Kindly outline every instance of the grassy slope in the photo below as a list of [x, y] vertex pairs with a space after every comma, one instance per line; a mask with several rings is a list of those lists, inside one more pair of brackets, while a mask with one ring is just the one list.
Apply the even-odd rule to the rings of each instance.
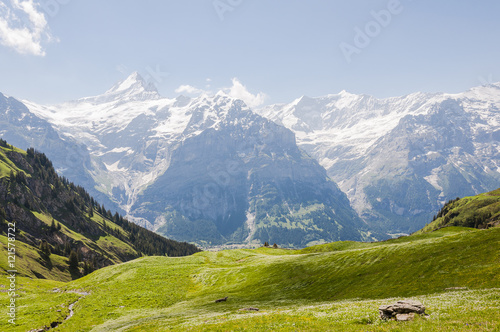
[[[67, 269], [68, 263], [68, 258], [52, 254], [49, 263], [43, 259], [39, 249], [25, 243], [18, 241], [16, 242], [17, 250], [17, 260], [16, 267], [20, 276], [44, 278], [59, 281], [69, 281], [72, 277]], [[128, 244], [111, 235], [94, 239], [75, 232], [61, 223], [61, 233], [76, 241], [84, 243], [89, 247], [99, 251], [113, 262], [118, 263], [122, 262], [119, 256], [126, 255], [137, 255], [137, 252]], [[0, 275], [6, 274], [7, 267], [6, 263], [7, 251], [7, 237], [0, 235], [0, 255], [2, 259], [0, 262]], [[37, 219], [49, 226], [53, 217], [35, 212], [33, 212]], [[125, 232], [120, 226], [113, 224], [108, 219], [107, 224], [111, 227], [118, 228], [122, 231]], [[98, 220], [102, 219], [99, 215], [95, 214], [94, 220]]]
[[[52, 291], [57, 288], [65, 285], [65, 283], [57, 281], [41, 279], [32, 279], [25, 277], [18, 277], [16, 294], [19, 295], [16, 303], [18, 311], [17, 320], [17, 326], [15, 327], [7, 323], [6, 316], [2, 317], [0, 324], [0, 330], [5, 331], [26, 331], [31, 330], [26, 326], [32, 326], [33, 323], [44, 321], [50, 322], [65, 318], [69, 312], [68, 305], [79, 298], [78, 294], [70, 293], [56, 293]], [[1, 292], [7, 292], [7, 283], [2, 276], [2, 284], [0, 287]], [[2, 295], [2, 304], [7, 305], [7, 296]]]
[[500, 219], [500, 189], [498, 189], [493, 191], [469, 197], [465, 197], [449, 204], [449, 205], [445, 207], [446, 213], [432, 222], [428, 224], [421, 230], [415, 233], [419, 234], [429, 232], [443, 227], [454, 226], [461, 226], [474, 227], [475, 221], [481, 217], [484, 217], [486, 223], [489, 221], [498, 224], [498, 220]]
[[[4, 147], [0, 146], [0, 178], [1, 178], [9, 176], [11, 171], [15, 172], [16, 173], [20, 171], [14, 163], [5, 155], [5, 151], [6, 151], [10, 150]], [[24, 155], [26, 154], [26, 152], [17, 148], [13, 147], [13, 150]]]
[[[494, 331], [500, 329], [500, 228], [477, 230], [450, 227], [431, 233], [371, 244], [344, 242], [318, 246], [298, 251], [265, 249], [204, 252], [182, 258], [146, 257], [130, 262], [101, 269], [81, 279], [59, 286], [65, 290], [83, 289], [92, 293], [76, 303], [74, 316], [59, 327], [59, 331], [106, 331], [129, 330], [133, 331], [184, 330], [240, 330], [246, 327], [257, 330], [327, 330], [337, 326], [343, 330], [385, 330], [396, 328], [402, 330], [452, 330], [467, 324], [475, 324], [476, 330]], [[32, 288], [20, 297], [22, 320], [16, 330], [23, 331], [48, 325], [55, 309], [54, 304], [40, 305], [44, 300], [54, 303], [54, 296], [75, 295], [71, 293], [49, 293], [46, 288]], [[405, 297], [414, 297], [423, 301], [428, 306], [431, 320], [420, 319], [412, 323], [383, 323], [377, 320], [377, 308], [381, 304]], [[260, 313], [248, 313], [237, 310], [251, 306], [261, 308]], [[445, 292], [447, 287], [468, 287], [468, 291]], [[228, 302], [215, 304], [213, 300], [229, 295]], [[66, 306], [74, 300], [61, 298], [58, 303]], [[0, 322], [0, 330], [5, 329], [4, 322]]]
[[[6, 219], [17, 223], [17, 240], [25, 242], [22, 246], [25, 252], [32, 251], [26, 257], [30, 266], [40, 264], [34, 269], [45, 272], [40, 277], [63, 281], [67, 280], [66, 276], [52, 273], [50, 263], [36, 258], [41, 254], [37, 248], [42, 240], [47, 241], [54, 253], [63, 254], [60, 247], [69, 246], [82, 254], [84, 262], [92, 262], [98, 268], [103, 266], [122, 262], [146, 255], [162, 255], [177, 256], [191, 254], [200, 250], [192, 245], [169, 240], [129, 222], [116, 214], [113, 217], [109, 211], [102, 212], [100, 205], [96, 202], [98, 209], [94, 203], [93, 217], [89, 215], [92, 199], [84, 189], [71, 183], [57, 175], [50, 161], [42, 154], [31, 149], [24, 151], [9, 145], [0, 139], [0, 184], [2, 191], [0, 199], [0, 208]], [[22, 276], [33, 277], [33, 268], [19, 270]], [[0, 255], [6, 256], [6, 246], [0, 246]], [[53, 222], [62, 228], [55, 230], [50, 228]], [[6, 235], [7, 227], [2, 227], [0, 234]], [[0, 265], [0, 275], [6, 273]], [[22, 175], [31, 180], [26, 181]]]
[[[107, 236], [106, 238], [90, 239], [81, 234], [77, 233], [60, 223], [62, 227], [61, 232], [76, 241], [81, 241], [90, 245], [93, 247], [102, 249], [113, 262], [117, 263], [122, 261], [117, 256], [117, 254], [137, 255], [137, 252], [128, 244], [111, 235]], [[8, 177], [11, 171], [15, 173], [23, 171], [16, 167], [12, 162], [4, 153], [10, 149], [4, 147], [0, 147], [0, 178], [4, 177]], [[49, 226], [51, 225], [52, 220], [52, 216], [34, 212], [32, 212], [39, 220]], [[119, 230], [122, 234], [128, 234], [121, 227], [106, 219], [106, 225], [111, 228]], [[102, 225], [104, 219], [99, 214], [95, 213], [93, 220]], [[25, 151], [13, 147], [14, 151], [26, 155]], [[28, 248], [34, 248], [30, 246], [26, 245], [24, 250], [29, 250]], [[4, 247], [0, 248], [3, 257], [4, 255]], [[50, 278], [53, 276], [49, 274], [45, 278]], [[33, 252], [33, 256], [37, 256], [37, 253]], [[6, 272], [0, 269], [0, 273], [4, 273]], [[56, 279], [54, 280], [64, 280], [66, 279]], [[29, 273], [27, 276], [31, 276]]]
[[[132, 255], [136, 256], [139, 254], [129, 244], [111, 235], [103, 236], [96, 238], [88, 237], [84, 234], [78, 233], [65, 226], [61, 222], [61, 233], [66, 235], [72, 239], [86, 244], [90, 248], [97, 250], [101, 252], [114, 263], [118, 263], [122, 262], [119, 256], [128, 255]], [[52, 216], [34, 212], [33, 213], [40, 221], [44, 222], [47, 226], [51, 226]], [[106, 219], [106, 225], [111, 228], [119, 230], [121, 234], [127, 234], [121, 227], [111, 222], [110, 220]], [[91, 219], [102, 225], [104, 218], [97, 213], [94, 213], [94, 215]], [[58, 278], [53, 280], [59, 280]]]
[[[16, 247], [16, 260], [15, 265], [19, 276], [27, 276], [33, 278], [49, 279], [61, 281], [68, 281], [72, 280], [71, 275], [68, 270], [68, 258], [52, 254], [50, 257], [50, 263], [46, 260], [39, 250], [27, 244], [18, 241], [15, 243]], [[7, 270], [10, 270], [7, 264], [7, 237], [0, 235], [0, 275], [5, 274]]]
[[[43, 259], [38, 248], [29, 245], [18, 241], [18, 271], [21, 276], [46, 278], [61, 281], [67, 281], [71, 280], [71, 276], [67, 268], [67, 258], [55, 255], [50, 256], [52, 262], [48, 263]], [[134, 256], [138, 257], [138, 253], [127, 243], [111, 235], [105, 237], [93, 238], [75, 232], [48, 214], [44, 214], [32, 212], [35, 217], [49, 227], [53, 219], [61, 225], [61, 233], [76, 241], [84, 243], [90, 248], [94, 249], [106, 256], [114, 263], [119, 263], [123, 261], [120, 257]], [[0, 147], [0, 178], [8, 177], [11, 171], [15, 173], [22, 172], [4, 153], [10, 149], [4, 147]], [[7, 269], [5, 260], [7, 256], [6, 238], [0, 235], [0, 255], [3, 259], [0, 263], [0, 275], [5, 274]], [[106, 219], [106, 225], [111, 228], [117, 230], [123, 234], [128, 234], [121, 227]], [[95, 213], [92, 219], [102, 226], [105, 219], [97, 213]], [[13, 147], [14, 151], [26, 155], [25, 151]]]

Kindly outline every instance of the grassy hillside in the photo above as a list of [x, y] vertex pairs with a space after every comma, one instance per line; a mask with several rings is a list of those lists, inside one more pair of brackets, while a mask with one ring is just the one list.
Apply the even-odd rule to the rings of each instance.
[[450, 226], [472, 227], [481, 229], [500, 226], [500, 189], [475, 196], [452, 200], [445, 205], [434, 218], [434, 220], [417, 233], [423, 233]]
[[[0, 139], [0, 256], [0, 274], [5, 274], [8, 269], [7, 262], [8, 236], [15, 237], [15, 245], [17, 260], [16, 268], [20, 276], [67, 281], [77, 278], [98, 268], [131, 260], [146, 255], [165, 255], [176, 256], [192, 254], [199, 251], [195, 246], [170, 240], [129, 222], [117, 213], [113, 214], [98, 203], [83, 189], [58, 176], [51, 163], [45, 155], [31, 149], [25, 152], [14, 147]], [[78, 260], [73, 268], [69, 268], [71, 254]], [[12, 235], [7, 234], [10, 226]]]
[[[57, 331], [231, 331], [235, 330], [314, 331], [336, 330], [351, 331], [448, 331], [472, 328], [476, 331], [496, 331], [500, 329], [500, 227], [482, 230], [454, 227], [448, 227], [434, 232], [375, 243], [338, 242], [299, 250], [288, 250], [267, 248], [204, 252], [185, 257], [144, 257], [133, 261], [104, 268], [69, 283], [45, 284], [39, 280], [24, 279], [18, 302], [22, 305], [18, 314], [20, 318], [14, 331], [24, 331], [45, 326], [55, 321], [63, 321], [69, 312], [68, 305], [78, 300], [74, 307], [75, 315], [60, 325]], [[428, 307], [429, 319], [419, 318], [412, 323], [383, 322], [378, 319], [378, 305], [390, 303], [403, 298], [419, 299]], [[261, 311], [251, 312], [238, 310], [246, 307], [257, 307]], [[214, 299], [229, 297], [227, 302], [214, 303]], [[0, 322], [0, 329], [5, 331], [6, 323]], [[446, 290], [457, 286], [461, 290]], [[3, 297], [0, 305], [7, 304]]]

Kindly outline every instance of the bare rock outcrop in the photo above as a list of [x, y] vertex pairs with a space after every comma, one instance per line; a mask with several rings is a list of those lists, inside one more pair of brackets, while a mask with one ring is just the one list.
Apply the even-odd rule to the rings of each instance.
[[380, 317], [385, 320], [394, 319], [398, 321], [409, 321], [413, 320], [416, 314], [423, 315], [425, 314], [425, 308], [422, 303], [412, 300], [402, 300], [404, 301], [399, 301], [393, 304], [387, 305], [381, 305], [379, 308]]
[[215, 303], [226, 302], [228, 298], [227, 295], [226, 297], [215, 300]]

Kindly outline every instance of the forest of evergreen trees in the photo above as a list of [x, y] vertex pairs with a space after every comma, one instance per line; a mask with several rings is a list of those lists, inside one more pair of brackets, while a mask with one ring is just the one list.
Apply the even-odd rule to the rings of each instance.
[[[89, 254], [82, 254], [80, 248], [82, 244], [61, 234], [61, 222], [66, 227], [89, 238], [96, 239], [102, 236], [112, 235], [124, 242], [129, 244], [135, 249], [139, 256], [134, 257], [128, 256], [121, 257], [123, 261], [133, 259], [143, 255], [152, 255], [185, 256], [200, 251], [196, 246], [167, 239], [129, 221], [119, 214], [113, 213], [94, 200], [83, 187], [74, 184], [64, 177], [58, 175], [49, 159], [42, 153], [30, 148], [26, 151], [26, 155], [19, 153], [4, 140], [0, 138], [0, 145], [10, 162], [23, 171], [10, 171], [9, 177], [0, 178], [0, 222], [4, 223], [16, 217], [23, 220], [17, 220], [18, 229], [27, 235], [20, 237], [21, 241], [37, 246], [41, 253], [49, 258], [51, 253], [68, 257], [71, 268], [75, 268], [75, 264], [83, 268], [85, 274], [93, 270], [110, 264], [105, 252], [95, 250]], [[52, 223], [48, 226], [44, 224], [40, 225], [33, 212], [49, 214], [53, 217]], [[101, 216], [105, 221], [100, 223], [96, 221], [96, 214]], [[64, 239], [63, 245], [55, 238]], [[34, 238], [38, 239], [39, 243], [32, 243]], [[121, 231], [116, 225], [120, 226], [125, 232]]]

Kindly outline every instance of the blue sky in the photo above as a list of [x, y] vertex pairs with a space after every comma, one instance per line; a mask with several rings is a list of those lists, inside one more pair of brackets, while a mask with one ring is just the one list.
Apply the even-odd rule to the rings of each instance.
[[384, 97], [408, 94], [416, 91], [437, 92], [459, 92], [488, 81], [500, 81], [500, 1], [420, 0], [349, 1], [239, 0], [3, 0], [0, 4], [0, 92], [22, 99], [43, 103], [54, 103], [102, 93], [135, 70], [157, 85], [162, 96], [171, 97], [181, 94], [195, 94], [202, 90], [216, 91], [237, 84], [255, 95], [261, 93], [258, 100], [265, 103], [288, 102], [302, 95], [317, 96], [344, 90]]

